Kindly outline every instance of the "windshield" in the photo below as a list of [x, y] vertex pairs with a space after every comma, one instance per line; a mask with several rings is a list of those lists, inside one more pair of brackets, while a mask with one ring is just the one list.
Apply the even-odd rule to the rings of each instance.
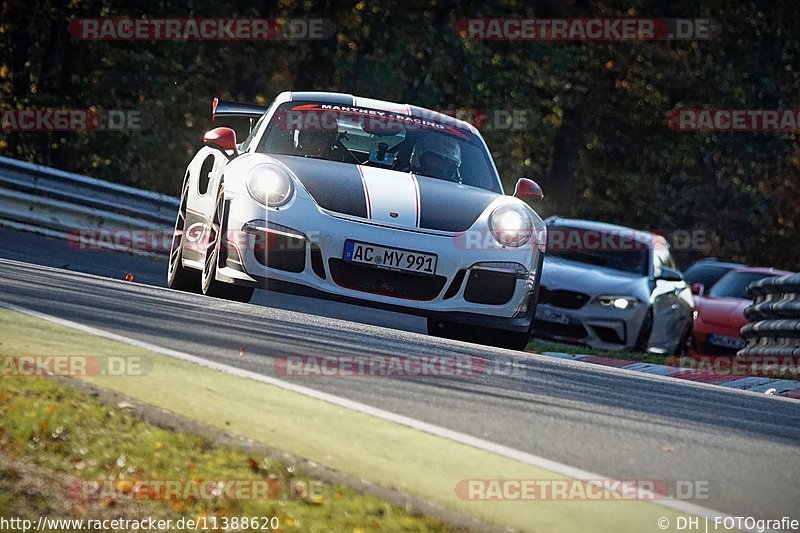
[[724, 297], [745, 299], [749, 300], [751, 299], [746, 292], [747, 287], [752, 283], [768, 277], [775, 277], [773, 275], [755, 272], [731, 272], [720, 279], [711, 289], [708, 294], [710, 297]]
[[690, 284], [699, 283], [703, 284], [706, 289], [710, 288], [726, 274], [732, 270], [736, 266], [730, 266], [707, 264], [694, 264], [688, 268], [684, 274], [685, 281]]
[[319, 103], [288, 102], [278, 108], [256, 150], [261, 153], [299, 156], [408, 172], [501, 193], [502, 191], [488, 152], [477, 135], [452, 123], [358, 107]]
[[548, 230], [547, 256], [556, 257], [587, 264], [636, 274], [647, 275], [649, 271], [649, 249], [648, 245], [628, 237], [618, 232], [605, 232], [560, 226], [550, 226]]

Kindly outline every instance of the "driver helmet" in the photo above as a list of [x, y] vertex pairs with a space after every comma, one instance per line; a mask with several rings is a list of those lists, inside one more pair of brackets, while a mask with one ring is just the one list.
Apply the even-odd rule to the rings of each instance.
[[429, 134], [417, 141], [412, 152], [410, 161], [412, 170], [416, 173], [450, 181], [458, 181], [458, 172], [461, 162], [461, 152], [459, 143], [452, 137], [440, 134]]
[[333, 128], [324, 129], [315, 128], [311, 129], [294, 129], [293, 138], [294, 147], [297, 153], [305, 156], [316, 157], [320, 157], [329, 153], [335, 145], [338, 139], [338, 130]]

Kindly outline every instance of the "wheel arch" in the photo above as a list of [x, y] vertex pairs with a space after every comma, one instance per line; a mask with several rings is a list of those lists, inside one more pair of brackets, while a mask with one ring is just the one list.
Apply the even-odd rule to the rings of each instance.
[[[189, 191], [187, 199], [187, 208], [196, 213], [200, 213], [206, 218], [212, 216], [219, 184], [222, 178], [215, 177], [224, 175], [226, 159], [221, 153], [209, 147], [202, 147], [195, 155], [187, 168]], [[210, 172], [205, 178], [201, 175], [205, 172]], [[214, 164], [209, 164], [212, 157]]]

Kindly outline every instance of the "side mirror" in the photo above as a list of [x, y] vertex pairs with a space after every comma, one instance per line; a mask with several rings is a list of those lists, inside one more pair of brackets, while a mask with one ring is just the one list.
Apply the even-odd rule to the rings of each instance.
[[695, 283], [691, 285], [691, 291], [693, 295], [701, 296], [705, 293], [705, 288], [703, 284], [701, 283]]
[[[230, 161], [238, 155], [236, 143], [236, 134], [231, 128], [223, 127], [218, 127], [205, 133], [203, 137], [203, 143], [207, 146], [222, 151]], [[227, 152], [233, 151], [232, 156]]]
[[517, 182], [513, 196], [523, 200], [539, 200], [543, 198], [543, 192], [540, 186], [534, 181], [528, 178], [522, 177]]
[[683, 275], [678, 271], [674, 269], [667, 267], [662, 267], [660, 274], [655, 279], [672, 282], [678, 282], [683, 281]]

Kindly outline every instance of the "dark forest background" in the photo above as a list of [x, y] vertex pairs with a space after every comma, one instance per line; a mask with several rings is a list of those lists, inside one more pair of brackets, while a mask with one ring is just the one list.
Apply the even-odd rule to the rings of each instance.
[[[508, 191], [523, 174], [540, 181], [547, 198], [535, 206], [543, 217], [555, 214], [596, 219], [640, 228], [702, 232], [701, 248], [678, 254], [684, 265], [701, 254], [798, 271], [800, 250], [796, 244], [800, 214], [800, 151], [795, 133], [685, 133], [668, 129], [664, 114], [675, 108], [800, 108], [800, 31], [796, 2], [654, 1], [509, 0], [482, 4], [458, 0], [421, 2], [406, 0], [362, 1], [283, 0], [277, 3], [233, 0], [166, 0], [154, 2], [111, 0], [33, 1], [5, 0], [0, 25], [0, 109], [59, 108], [137, 109], [143, 114], [143, 128], [134, 131], [69, 133], [0, 133], [0, 154], [148, 189], [177, 194], [185, 168], [204, 131], [210, 128], [210, 101], [214, 97], [266, 104], [282, 90], [331, 90], [434, 108], [525, 110], [529, 124], [525, 130], [484, 132]], [[336, 36], [322, 41], [229, 41], [145, 42], [75, 41], [67, 26], [76, 17], [324, 17], [336, 23]], [[466, 41], [453, 28], [461, 17], [616, 17], [715, 18], [723, 31], [712, 40], [643, 42], [538, 42]]]

